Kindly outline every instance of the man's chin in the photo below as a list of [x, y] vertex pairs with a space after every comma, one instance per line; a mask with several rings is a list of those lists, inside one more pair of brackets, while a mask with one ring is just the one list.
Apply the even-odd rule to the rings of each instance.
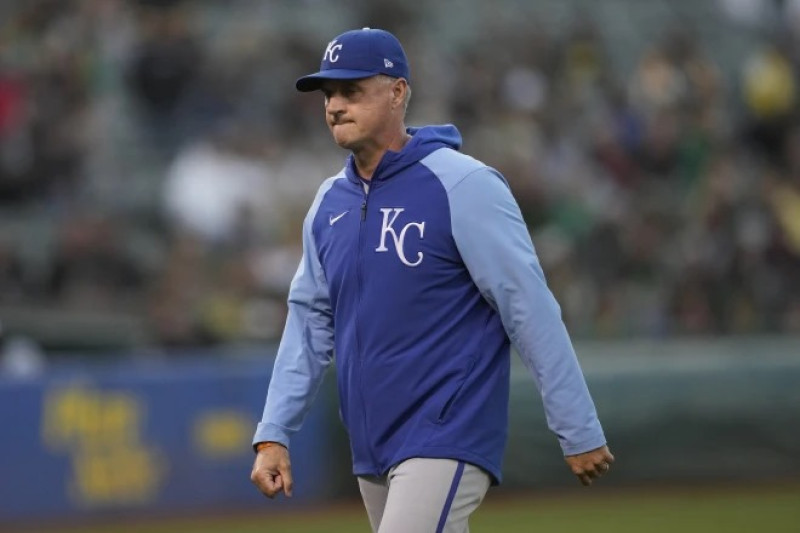
[[334, 135], [334, 140], [337, 145], [343, 149], [352, 150], [356, 147], [357, 143], [353, 141], [353, 140], [346, 136], [338, 136]]
[[352, 125], [346, 123], [334, 126], [331, 129], [331, 133], [336, 144], [340, 147], [350, 149], [354, 143], [353, 134], [354, 132], [350, 131]]

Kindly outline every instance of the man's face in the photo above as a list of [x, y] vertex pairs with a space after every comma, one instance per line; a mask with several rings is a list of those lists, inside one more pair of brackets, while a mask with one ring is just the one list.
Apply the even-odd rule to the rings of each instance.
[[396, 80], [380, 76], [356, 80], [325, 80], [320, 88], [325, 96], [325, 107], [326, 121], [337, 144], [341, 147], [355, 152], [372, 146], [380, 146], [387, 134], [393, 132], [396, 127], [396, 114], [392, 113], [393, 90]]

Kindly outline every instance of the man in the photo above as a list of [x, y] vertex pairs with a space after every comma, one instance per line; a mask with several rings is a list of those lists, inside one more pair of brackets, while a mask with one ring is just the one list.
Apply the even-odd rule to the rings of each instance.
[[508, 423], [510, 342], [514, 343], [542, 393], [549, 427], [557, 434], [571, 471], [586, 485], [606, 472], [613, 461], [558, 307], [546, 284], [524, 221], [503, 177], [497, 171], [458, 151], [462, 139], [454, 126], [404, 127], [405, 113], [410, 94], [408, 61], [399, 41], [387, 31], [366, 28], [343, 33], [327, 45], [319, 72], [297, 79], [297, 90], [324, 92], [326, 121], [336, 143], [351, 152], [342, 171], [322, 183], [304, 223], [304, 254], [289, 293], [289, 312], [267, 396], [263, 418], [253, 438], [257, 454], [250, 479], [271, 498], [280, 491], [291, 496], [292, 482], [288, 448], [291, 435], [297, 431], [335, 354], [342, 419], [350, 435], [353, 467], [374, 532], [467, 532], [467, 519], [481, 502], [490, 484], [499, 484]]

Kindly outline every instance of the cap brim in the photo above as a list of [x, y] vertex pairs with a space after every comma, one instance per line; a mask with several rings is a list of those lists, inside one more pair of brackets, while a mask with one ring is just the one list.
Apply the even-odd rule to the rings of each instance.
[[324, 81], [329, 79], [338, 80], [363, 79], [377, 75], [379, 72], [366, 71], [362, 70], [340, 69], [331, 69], [311, 74], [297, 79], [296, 84], [296, 90], [303, 92], [308, 92], [318, 90]]

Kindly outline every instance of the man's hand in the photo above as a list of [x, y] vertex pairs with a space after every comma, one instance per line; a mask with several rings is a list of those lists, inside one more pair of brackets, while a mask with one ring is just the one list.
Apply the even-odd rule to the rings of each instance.
[[592, 480], [600, 477], [608, 472], [615, 459], [609, 450], [607, 446], [605, 446], [580, 454], [565, 457], [565, 460], [573, 473], [576, 475], [584, 486], [588, 486], [592, 484]]
[[274, 498], [282, 490], [288, 498], [292, 496], [292, 481], [291, 468], [288, 449], [278, 443], [267, 443], [267, 445], [260, 448], [256, 456], [251, 474], [251, 480], [263, 494], [270, 498]]

